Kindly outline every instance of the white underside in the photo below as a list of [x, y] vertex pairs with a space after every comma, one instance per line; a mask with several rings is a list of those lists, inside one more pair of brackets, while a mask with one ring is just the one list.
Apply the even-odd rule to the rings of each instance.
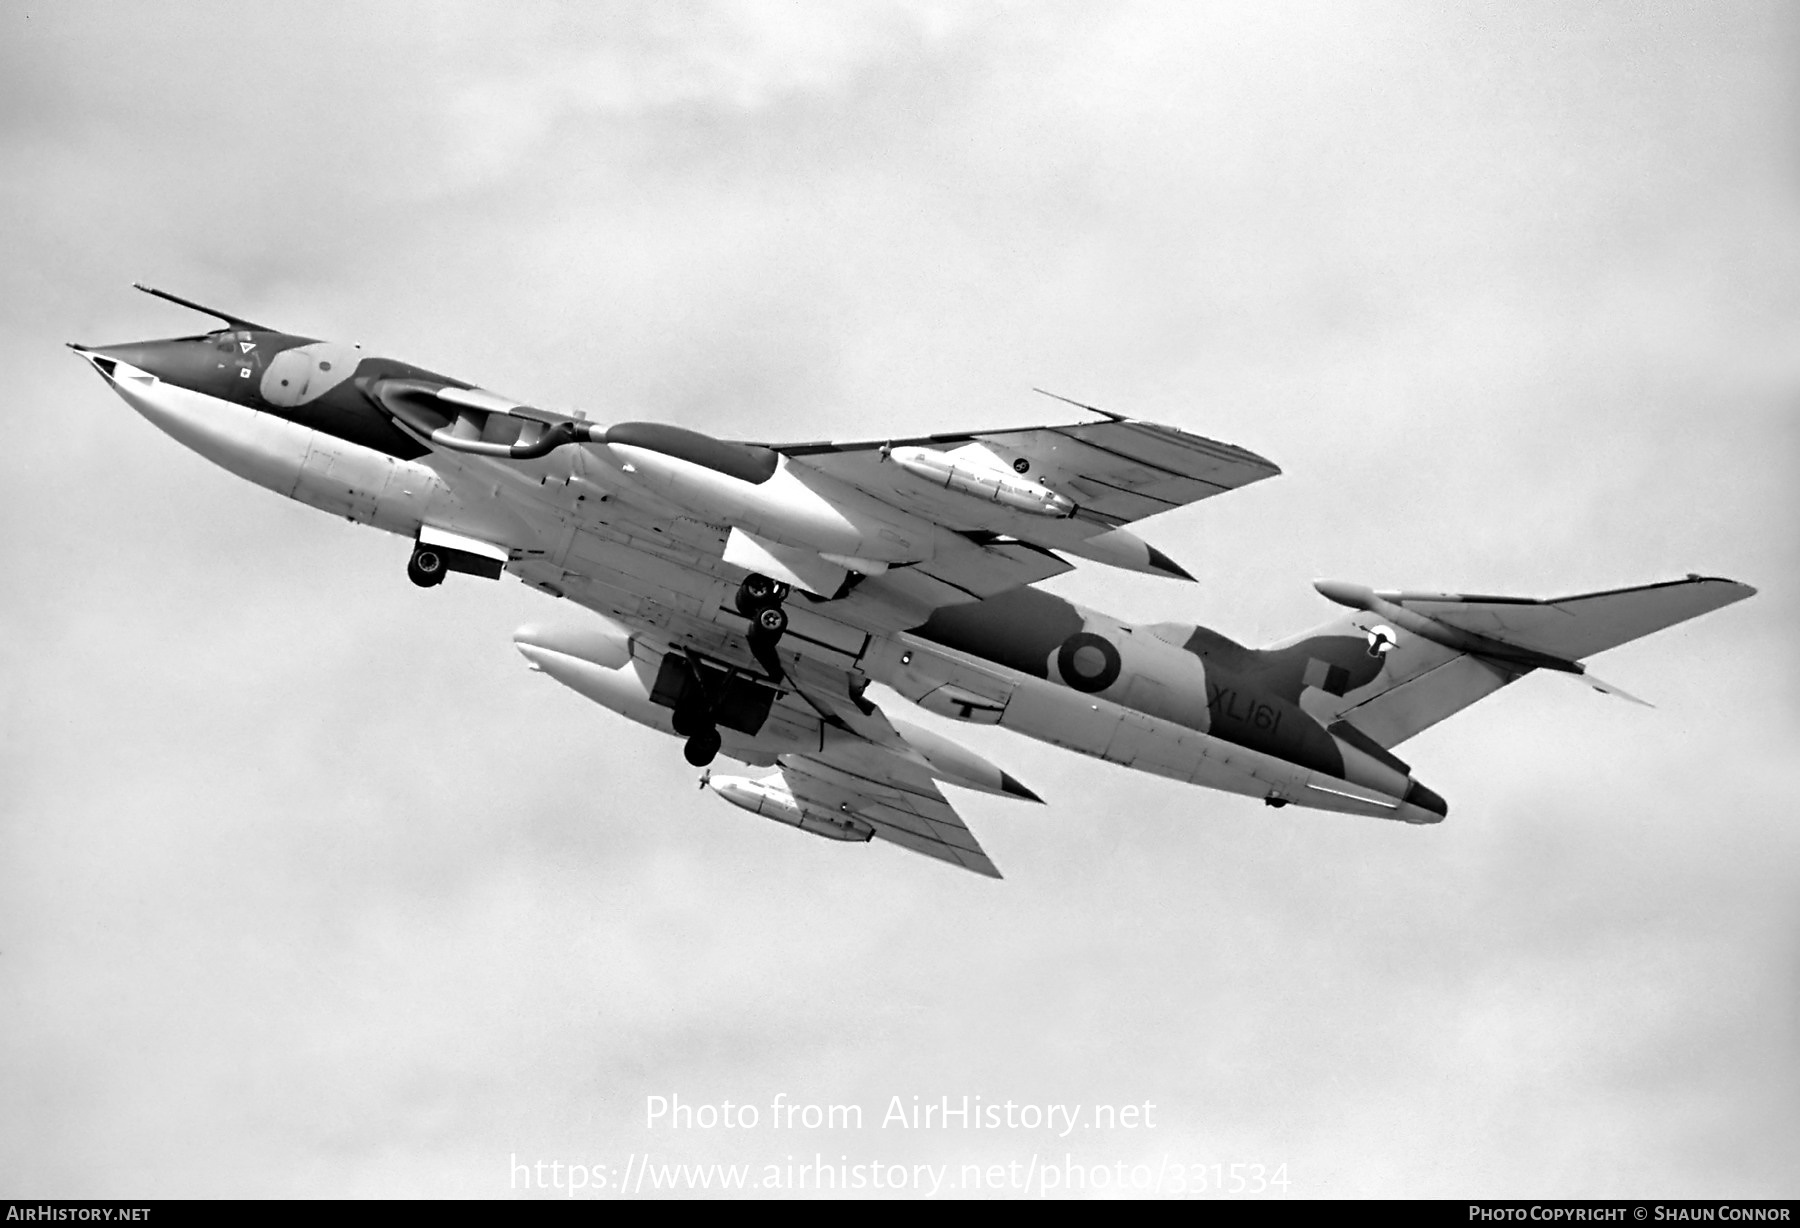
[[193, 451], [238, 476], [308, 505], [397, 533], [413, 535], [448, 492], [432, 470], [241, 405], [165, 383], [122, 362], [115, 369], [114, 386], [122, 398], [150, 422]]

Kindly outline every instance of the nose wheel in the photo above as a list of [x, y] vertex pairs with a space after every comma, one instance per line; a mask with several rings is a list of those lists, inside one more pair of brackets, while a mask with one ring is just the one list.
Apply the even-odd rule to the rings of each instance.
[[407, 566], [408, 577], [415, 585], [428, 588], [442, 583], [448, 571], [447, 561], [441, 552], [422, 543], [416, 546]]

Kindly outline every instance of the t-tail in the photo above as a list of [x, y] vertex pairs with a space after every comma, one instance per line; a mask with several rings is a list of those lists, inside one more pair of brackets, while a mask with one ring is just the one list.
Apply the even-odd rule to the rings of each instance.
[[1386, 749], [1396, 745], [1537, 668], [1577, 676], [1596, 690], [1642, 704], [1642, 700], [1587, 673], [1585, 658], [1749, 597], [1757, 590], [1735, 581], [1691, 575], [1682, 580], [1543, 600], [1517, 597], [1374, 590], [1366, 586], [1332, 581], [1316, 582], [1318, 592], [1354, 613], [1265, 650], [1269, 656], [1290, 659], [1304, 683], [1300, 706], [1341, 734], [1359, 735]]

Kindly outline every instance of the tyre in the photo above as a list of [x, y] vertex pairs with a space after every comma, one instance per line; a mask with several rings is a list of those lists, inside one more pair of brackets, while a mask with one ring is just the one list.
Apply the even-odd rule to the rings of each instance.
[[780, 606], [771, 606], [758, 611], [753, 623], [758, 631], [771, 639], [780, 636], [788, 627], [788, 615]]
[[753, 573], [741, 584], [741, 592], [750, 604], [759, 606], [777, 599], [778, 583], [765, 575]]
[[689, 764], [696, 767], [703, 767], [709, 765], [717, 755], [722, 745], [722, 740], [716, 728], [707, 728], [693, 734], [684, 744], [684, 757]]
[[447, 572], [446, 561], [440, 553], [429, 548], [419, 547], [413, 554], [408, 565], [408, 576], [414, 584], [423, 587], [435, 586], [443, 581]]

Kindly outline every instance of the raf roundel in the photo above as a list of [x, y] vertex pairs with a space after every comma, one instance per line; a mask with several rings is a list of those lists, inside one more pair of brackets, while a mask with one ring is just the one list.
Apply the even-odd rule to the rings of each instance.
[[1061, 646], [1057, 655], [1057, 666], [1066, 683], [1075, 690], [1088, 693], [1102, 692], [1119, 679], [1122, 663], [1118, 651], [1108, 640], [1094, 633], [1083, 631], [1070, 636]]

